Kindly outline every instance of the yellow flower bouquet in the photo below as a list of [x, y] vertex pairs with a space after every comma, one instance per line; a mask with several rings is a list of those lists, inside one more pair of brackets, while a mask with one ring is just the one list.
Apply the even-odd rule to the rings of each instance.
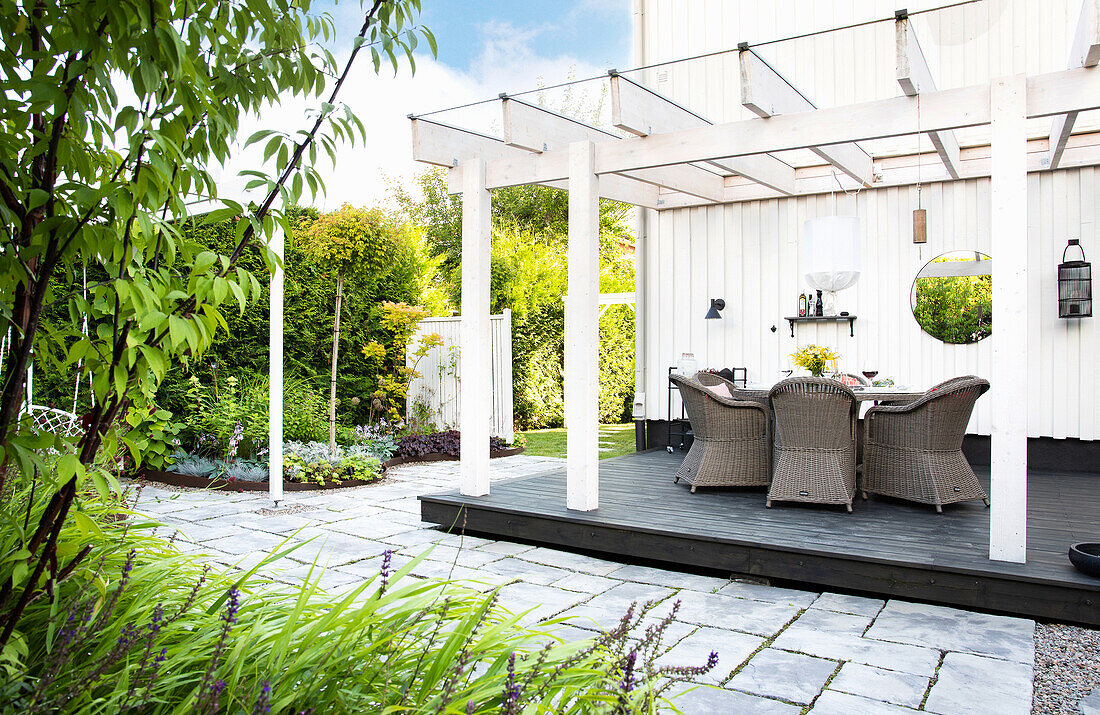
[[794, 353], [789, 356], [794, 364], [809, 371], [814, 377], [821, 377], [829, 362], [838, 360], [840, 356], [830, 348], [817, 345], [808, 345], [800, 348]]

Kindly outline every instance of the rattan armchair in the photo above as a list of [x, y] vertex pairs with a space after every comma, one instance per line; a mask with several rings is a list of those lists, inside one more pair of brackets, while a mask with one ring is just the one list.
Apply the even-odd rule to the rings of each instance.
[[770, 415], [767, 407], [759, 403], [727, 398], [714, 394], [696, 379], [672, 374], [670, 378], [679, 391], [694, 433], [694, 442], [675, 476], [675, 482], [682, 480], [690, 484], [693, 494], [698, 487], [726, 486], [768, 486], [771, 474], [770, 449]]
[[729, 390], [733, 399], [737, 400], [755, 402], [767, 407], [770, 420], [770, 409], [768, 401], [766, 397], [759, 397], [749, 392], [734, 382], [727, 379], [718, 374], [700, 371], [695, 374], [694, 378], [705, 387], [715, 387], [719, 385], [725, 385]]
[[773, 477], [766, 504], [770, 508], [773, 501], [789, 501], [845, 505], [850, 513], [856, 490], [856, 420], [858, 401], [850, 388], [832, 379], [808, 377], [799, 377], [782, 380], [771, 389], [769, 397], [775, 420], [775, 441]]
[[973, 376], [950, 379], [931, 389], [918, 399], [908, 404], [872, 407], [865, 416], [865, 447], [862, 490], [865, 498], [869, 492], [932, 505], [941, 513], [944, 504], [981, 499], [988, 505], [988, 497], [962, 452], [962, 442], [976, 400], [991, 387], [986, 380]]

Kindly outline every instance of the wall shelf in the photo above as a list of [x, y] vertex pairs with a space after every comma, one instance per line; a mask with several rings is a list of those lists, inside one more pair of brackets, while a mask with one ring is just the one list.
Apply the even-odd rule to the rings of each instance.
[[854, 338], [854, 322], [858, 317], [854, 315], [848, 315], [844, 316], [838, 315], [833, 316], [802, 316], [784, 317], [790, 324], [791, 337], [794, 337], [795, 323], [816, 322], [829, 322], [848, 321], [850, 330], [850, 336]]

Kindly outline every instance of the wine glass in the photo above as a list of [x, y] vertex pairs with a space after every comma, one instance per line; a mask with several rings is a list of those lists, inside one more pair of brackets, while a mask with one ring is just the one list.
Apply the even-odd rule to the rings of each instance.
[[861, 373], [869, 380], [871, 380], [879, 374], [879, 370], [865, 370]]

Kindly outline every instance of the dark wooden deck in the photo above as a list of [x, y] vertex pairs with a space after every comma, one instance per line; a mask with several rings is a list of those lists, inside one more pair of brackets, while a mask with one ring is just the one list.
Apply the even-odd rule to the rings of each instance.
[[492, 495], [479, 498], [450, 493], [421, 496], [423, 519], [446, 526], [464, 525], [465, 531], [605, 554], [612, 559], [660, 561], [669, 568], [686, 567], [711, 569], [833, 589], [877, 594], [1100, 626], [1100, 580], [1075, 572], [1066, 556], [1070, 543], [1100, 540], [1100, 476], [1086, 473], [1034, 473], [1029, 476], [1028, 564], [1020, 565], [988, 560], [989, 511], [979, 502], [949, 506], [939, 515], [932, 508], [881, 498], [857, 502], [852, 515], [840, 508], [779, 504], [765, 510], [762, 490], [710, 489], [691, 494], [687, 485], [673, 485], [673, 475], [683, 455], [652, 451], [604, 461], [600, 470], [600, 509], [589, 513], [566, 510], [564, 468], [535, 476], [492, 484]]

